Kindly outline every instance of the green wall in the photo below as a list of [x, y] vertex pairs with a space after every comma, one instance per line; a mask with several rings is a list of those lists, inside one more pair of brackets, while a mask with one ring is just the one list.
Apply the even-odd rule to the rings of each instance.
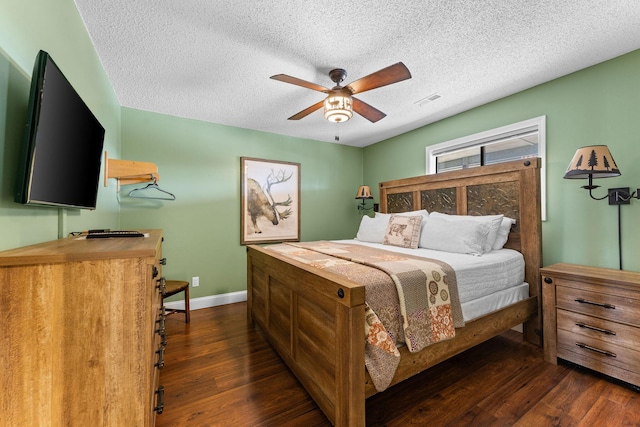
[[[543, 256], [545, 265], [558, 262], [565, 262], [613, 268], [618, 268], [617, 207], [608, 205], [606, 201], [595, 201], [589, 198], [587, 191], [580, 188], [587, 180], [566, 180], [562, 177], [576, 149], [584, 145], [603, 144], [608, 145], [622, 173], [622, 177], [594, 180], [601, 188], [593, 191], [597, 197], [605, 195], [608, 188], [625, 187], [640, 188], [640, 50], [555, 80], [368, 147], [364, 149], [364, 182], [374, 186], [381, 181], [425, 174], [426, 164], [426, 146], [544, 115], [547, 121], [547, 173], [547, 220], [543, 224]], [[622, 206], [623, 266], [626, 270], [640, 271], [640, 222], [640, 200], [633, 199], [630, 206]]]
[[125, 186], [120, 191], [122, 227], [127, 228], [163, 228], [165, 237], [163, 250], [168, 262], [162, 272], [169, 278], [189, 280], [194, 276], [200, 276], [200, 287], [190, 290], [193, 297], [221, 294], [246, 289], [246, 248], [240, 245], [240, 160], [242, 156], [301, 163], [301, 240], [354, 238], [361, 217], [356, 208], [355, 194], [362, 179], [362, 149], [335, 144], [301, 139], [122, 108], [122, 159], [155, 162], [161, 175], [160, 187], [176, 195], [176, 201], [143, 200], [126, 197], [130, 190], [139, 186]]
[[105, 148], [117, 156], [120, 150], [120, 107], [108, 79], [96, 54], [73, 0], [0, 0], [0, 239], [0, 250], [54, 239], [71, 231], [102, 227], [118, 228], [119, 222], [119, 208], [114, 192], [101, 187], [96, 211], [62, 210], [54, 208], [23, 206], [13, 202], [13, 191], [20, 146], [22, 142], [32, 71], [37, 52], [41, 49], [50, 53], [63, 72], [106, 129]]

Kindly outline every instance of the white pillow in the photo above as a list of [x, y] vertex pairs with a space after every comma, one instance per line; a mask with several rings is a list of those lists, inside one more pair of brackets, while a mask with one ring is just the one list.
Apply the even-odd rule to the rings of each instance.
[[478, 256], [483, 255], [483, 249], [491, 228], [491, 222], [484, 221], [484, 222], [468, 219], [460, 219], [452, 221], [444, 217], [430, 215], [426, 222], [419, 244], [420, 247], [449, 252], [470, 254]]
[[512, 225], [516, 223], [516, 220], [508, 217], [504, 217], [500, 225], [497, 235], [496, 239], [492, 247], [493, 250], [497, 250], [502, 249], [504, 245], [507, 241]]
[[378, 217], [372, 218], [366, 215], [363, 215], [356, 237], [356, 239], [365, 242], [378, 243], [382, 244], [384, 240], [385, 235], [389, 221], [389, 217]]
[[490, 224], [490, 230], [486, 240], [483, 246], [483, 253], [489, 252], [493, 249], [504, 215], [487, 215], [483, 216], [471, 215], [450, 215], [432, 211], [431, 216], [442, 217], [452, 221], [467, 220], [471, 220], [479, 222], [486, 222]]

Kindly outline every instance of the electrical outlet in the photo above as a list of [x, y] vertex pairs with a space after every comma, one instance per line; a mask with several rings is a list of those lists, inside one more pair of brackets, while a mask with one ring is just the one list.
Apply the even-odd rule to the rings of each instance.
[[199, 285], [199, 277], [197, 276], [193, 277], [192, 278], [192, 287], [198, 287]]

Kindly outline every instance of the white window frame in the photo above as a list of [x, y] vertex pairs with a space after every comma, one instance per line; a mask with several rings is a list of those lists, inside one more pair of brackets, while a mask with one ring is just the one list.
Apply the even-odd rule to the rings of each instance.
[[525, 133], [538, 132], [538, 155], [541, 159], [541, 168], [540, 172], [541, 186], [541, 212], [542, 220], [546, 221], [546, 116], [545, 115], [512, 124], [436, 144], [426, 147], [426, 175], [435, 174], [437, 169], [437, 157], [443, 154], [471, 147], [487, 145], [498, 140]]

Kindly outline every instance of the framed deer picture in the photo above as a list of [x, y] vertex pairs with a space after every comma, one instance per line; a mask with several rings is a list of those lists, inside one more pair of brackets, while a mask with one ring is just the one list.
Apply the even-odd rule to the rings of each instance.
[[300, 164], [297, 163], [241, 157], [241, 245], [251, 244], [300, 240]]

